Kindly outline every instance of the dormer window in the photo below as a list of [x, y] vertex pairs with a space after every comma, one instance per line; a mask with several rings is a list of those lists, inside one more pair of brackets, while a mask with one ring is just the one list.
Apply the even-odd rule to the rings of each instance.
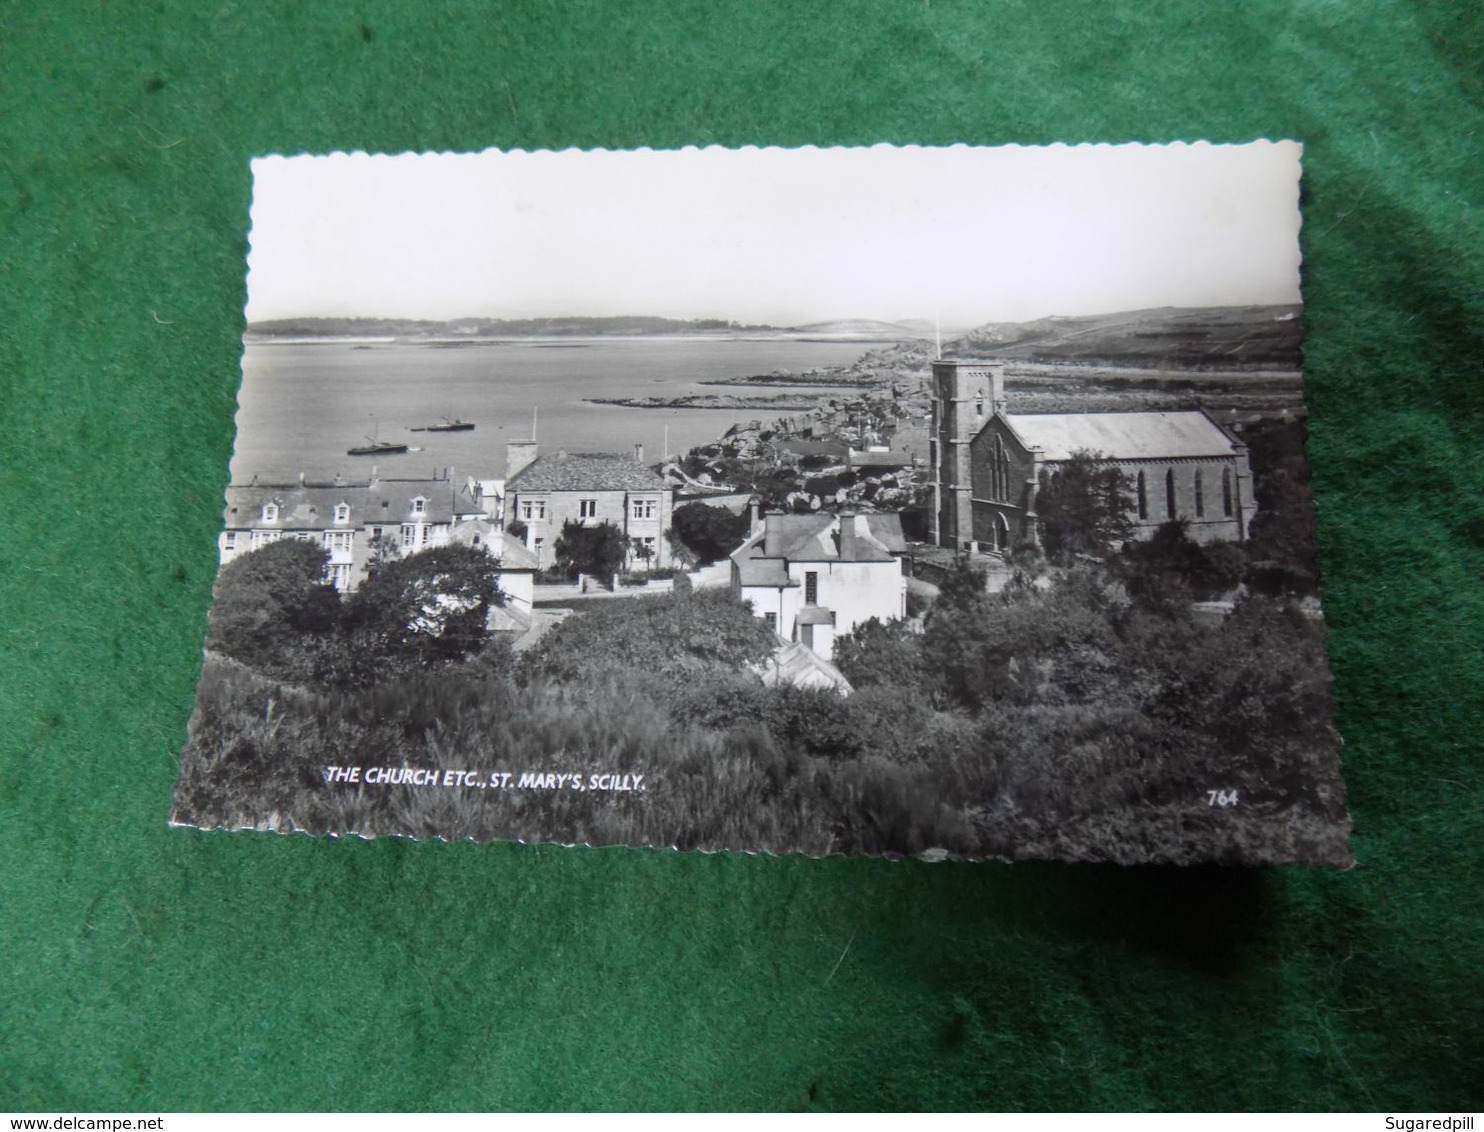
[[349, 504], [343, 502], [336, 505], [334, 509], [334, 522], [337, 524], [342, 524], [349, 521], [350, 513], [350, 508]]
[[279, 506], [275, 503], [270, 502], [263, 505], [262, 512], [262, 521], [267, 522], [277, 522], [279, 518]]
[[426, 498], [419, 496], [412, 499], [412, 513], [416, 515], [421, 515], [425, 513], [426, 505]]

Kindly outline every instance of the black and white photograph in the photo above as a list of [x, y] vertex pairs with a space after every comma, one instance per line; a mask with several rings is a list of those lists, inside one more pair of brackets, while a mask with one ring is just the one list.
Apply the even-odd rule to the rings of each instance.
[[209, 631], [171, 822], [204, 829], [782, 853], [1087, 862], [1348, 865], [1351, 860], [1315, 553], [1302, 374], [1300, 145], [1257, 140], [1248, 144], [645, 150], [265, 157], [254, 160], [242, 376]]

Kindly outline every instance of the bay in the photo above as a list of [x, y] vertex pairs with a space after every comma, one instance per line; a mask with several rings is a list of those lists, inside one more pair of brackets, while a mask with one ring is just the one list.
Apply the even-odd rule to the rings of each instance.
[[[288, 482], [300, 476], [323, 481], [337, 474], [363, 481], [374, 463], [382, 477], [419, 478], [451, 467], [457, 477], [499, 478], [504, 475], [505, 441], [531, 436], [533, 410], [538, 414], [537, 439], [543, 451], [628, 452], [641, 443], [648, 461], [657, 460], [666, 448], [677, 454], [714, 439], [739, 420], [778, 418], [777, 410], [639, 409], [586, 403], [588, 398], [663, 397], [729, 392], [746, 395], [791, 391], [786, 387], [721, 387], [699, 384], [726, 378], [847, 365], [883, 343], [781, 339], [647, 338], [474, 343], [443, 346], [422, 343], [252, 342], [245, 344], [232, 481]], [[346, 450], [373, 440], [410, 445], [407, 454], [351, 458]], [[475, 423], [474, 431], [449, 433], [412, 432], [411, 428], [439, 423], [446, 417]], [[810, 390], [839, 396], [845, 390]]]

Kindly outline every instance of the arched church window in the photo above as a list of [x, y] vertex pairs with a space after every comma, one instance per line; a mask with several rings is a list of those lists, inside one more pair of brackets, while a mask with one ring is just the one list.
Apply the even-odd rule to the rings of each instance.
[[1173, 468], [1168, 468], [1165, 479], [1166, 512], [1167, 518], [1172, 520], [1176, 518], [1177, 514], [1175, 490], [1175, 480]]
[[1224, 514], [1229, 518], [1233, 513], [1233, 503], [1232, 480], [1230, 468], [1223, 469], [1222, 480], [1222, 497]]
[[1204, 517], [1205, 512], [1203, 488], [1203, 478], [1201, 469], [1196, 469], [1194, 476], [1194, 507], [1196, 518]]
[[1148, 520], [1148, 502], [1146, 478], [1145, 474], [1142, 470], [1137, 473], [1136, 487], [1137, 495], [1137, 512], [1139, 520]]

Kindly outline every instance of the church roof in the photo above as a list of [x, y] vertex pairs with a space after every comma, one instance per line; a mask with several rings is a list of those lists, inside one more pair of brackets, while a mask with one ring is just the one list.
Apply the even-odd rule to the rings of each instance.
[[1005, 414], [1005, 421], [1025, 446], [1043, 449], [1045, 460], [1067, 460], [1079, 451], [1095, 452], [1108, 459], [1164, 459], [1234, 455], [1233, 440], [1201, 411], [1178, 412], [1084, 413], [1058, 414]]
[[601, 490], [660, 491], [668, 489], [669, 485], [665, 479], [629, 455], [602, 453], [570, 453], [554, 455], [542, 455], [507, 481], [507, 490], [516, 492]]

